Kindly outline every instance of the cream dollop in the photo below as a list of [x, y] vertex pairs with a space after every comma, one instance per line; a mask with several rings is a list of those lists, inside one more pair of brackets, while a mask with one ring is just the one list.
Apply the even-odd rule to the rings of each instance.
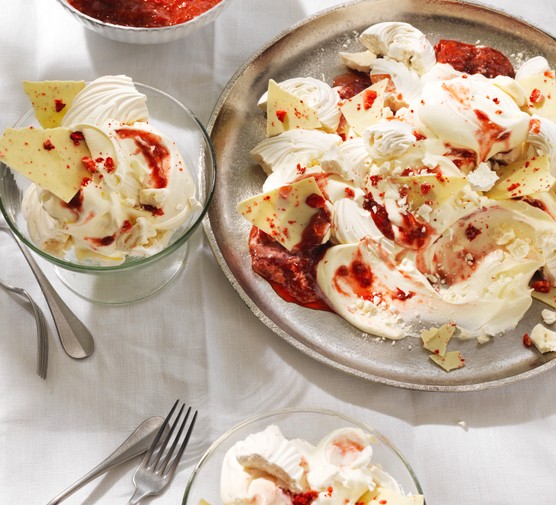
[[385, 75], [390, 77], [394, 85], [395, 90], [387, 92], [387, 103], [390, 103], [396, 109], [403, 105], [407, 105], [414, 100], [419, 97], [422, 89], [422, 82], [417, 73], [402, 63], [395, 60], [380, 58], [375, 61], [371, 70], [371, 76], [378, 78]]
[[345, 141], [338, 145], [334, 144], [331, 148], [322, 155], [319, 161], [323, 170], [328, 173], [337, 174], [347, 181], [351, 181], [362, 186], [369, 169], [369, 154], [362, 137], [356, 137]]
[[402, 22], [382, 22], [371, 26], [362, 32], [360, 36], [360, 40], [363, 46], [376, 54], [386, 56], [402, 63], [412, 69], [421, 74], [430, 69], [436, 62], [434, 48], [423, 33], [412, 25]]
[[342, 140], [338, 135], [315, 130], [294, 129], [286, 131], [276, 136], [267, 138], [258, 143], [251, 151], [251, 156], [265, 171], [269, 175], [263, 186], [263, 191], [268, 191], [293, 181], [300, 176], [321, 171], [320, 160], [323, 154], [335, 146], [340, 144]]
[[374, 159], [387, 159], [401, 156], [416, 142], [416, 138], [414, 134], [413, 129], [410, 125], [401, 121], [393, 120], [389, 121], [382, 121], [374, 125], [367, 128], [364, 132], [364, 144], [370, 155]]
[[146, 104], [146, 96], [138, 92], [131, 78], [123, 75], [103, 76], [91, 82], [80, 92], [76, 95], [70, 108], [62, 120], [62, 125], [69, 127], [76, 123], [84, 123], [94, 125], [101, 124], [110, 119], [116, 119], [123, 123], [132, 124], [138, 121], [148, 121], [149, 116]]
[[516, 72], [515, 79], [519, 80], [526, 77], [542, 74], [547, 71], [551, 70], [548, 62], [545, 57], [541, 56], [535, 56], [523, 62]]
[[412, 104], [418, 117], [426, 129], [449, 145], [471, 150], [476, 153], [477, 162], [485, 161], [500, 152], [510, 150], [524, 142], [528, 133], [530, 116], [521, 110], [510, 96], [483, 76], [472, 75], [453, 78], [448, 81], [433, 81], [424, 85], [421, 99]]
[[548, 155], [550, 159], [550, 171], [552, 175], [556, 177], [556, 123], [549, 119], [540, 116], [532, 115], [531, 127], [528, 133], [527, 141], [535, 150], [536, 154], [540, 156], [544, 155]]

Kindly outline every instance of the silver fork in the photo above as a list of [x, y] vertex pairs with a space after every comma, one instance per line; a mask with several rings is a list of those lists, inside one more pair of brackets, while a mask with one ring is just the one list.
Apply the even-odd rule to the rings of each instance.
[[[173, 406], [136, 471], [133, 478], [135, 491], [127, 505], [137, 505], [144, 497], [159, 494], [165, 489], [173, 477], [179, 462], [188, 443], [197, 417], [197, 411], [195, 411], [184, 438], [180, 442], [190, 414], [192, 410], [189, 406], [170, 447], [167, 451], [168, 444], [174, 433], [176, 427], [180, 422], [186, 404], [182, 405], [174, 421], [170, 423], [172, 417], [179, 403], [178, 399]], [[172, 460], [172, 456], [177, 447], [178, 451]], [[169, 431], [166, 426], [170, 426]]]
[[48, 363], [48, 332], [46, 322], [42, 310], [39, 308], [30, 295], [25, 289], [13, 286], [1, 280], [0, 281], [0, 285], [6, 289], [19, 295], [27, 299], [33, 310], [36, 322], [37, 336], [37, 373], [42, 379], [46, 379]]
[[0, 222], [0, 230], [4, 231], [11, 235], [24, 256], [35, 277], [47, 303], [51, 313], [64, 351], [71, 357], [77, 359], [82, 359], [91, 355], [94, 351], [94, 341], [90, 332], [71, 310], [58, 294], [34, 259], [30, 252], [15, 233], [13, 233], [6, 223]]

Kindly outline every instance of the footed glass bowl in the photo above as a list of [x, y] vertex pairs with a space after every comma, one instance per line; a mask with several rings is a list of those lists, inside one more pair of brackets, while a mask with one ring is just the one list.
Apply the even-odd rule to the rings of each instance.
[[[204, 127], [188, 108], [167, 94], [152, 87], [135, 83], [136, 89], [146, 95], [151, 125], [176, 142], [184, 161], [189, 168], [196, 185], [196, 195], [200, 205], [190, 215], [184, 224], [175, 230], [165, 249], [149, 257], [128, 257], [124, 263], [116, 266], [94, 266], [79, 264], [70, 252], [63, 260], [48, 253], [33, 243], [27, 230], [27, 224], [22, 213], [22, 198], [27, 187], [31, 184], [29, 180], [0, 163], [0, 209], [14, 234], [29, 248], [53, 265], [57, 274], [66, 285], [81, 297], [96, 302], [116, 304], [140, 300], [158, 291], [178, 274], [185, 264], [188, 250], [187, 243], [201, 222], [209, 206], [214, 190], [216, 175], [216, 161], [211, 141]], [[14, 127], [39, 126], [31, 109], [17, 121]]]
[[222, 462], [227, 451], [237, 442], [245, 439], [251, 434], [262, 431], [271, 424], [277, 425], [287, 439], [300, 438], [315, 445], [326, 435], [339, 428], [352, 427], [359, 428], [374, 436], [373, 453], [372, 461], [397, 480], [406, 494], [424, 494], [412, 468], [400, 451], [382, 434], [367, 424], [334, 411], [306, 408], [301, 409], [284, 409], [255, 416], [240, 423], [225, 433], [212, 444], [198, 462], [191, 475], [185, 489], [182, 505], [199, 505], [200, 500], [205, 500], [211, 505], [222, 505], [220, 494], [220, 479]]

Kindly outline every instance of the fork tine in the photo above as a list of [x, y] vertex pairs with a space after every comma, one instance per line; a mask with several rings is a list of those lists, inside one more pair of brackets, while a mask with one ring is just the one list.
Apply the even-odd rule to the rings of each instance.
[[[133, 477], [133, 482], [135, 486], [135, 490], [127, 505], [136, 505], [146, 496], [160, 494], [170, 482], [177, 468], [178, 464], [189, 441], [197, 416], [197, 411], [195, 411], [191, 422], [184, 439], [180, 442], [191, 414], [191, 406], [184, 415], [185, 404], [181, 405], [174, 420], [172, 420], [181, 400], [177, 400], [156, 435], [147, 453], [138, 467]], [[177, 434], [169, 447], [169, 442], [177, 430]]]
[[[164, 475], [169, 462], [177, 446], [183, 432], [186, 423], [189, 417], [191, 411], [191, 407], [189, 407], [182, 422], [171, 446], [166, 455], [164, 459], [161, 463], [159, 469]], [[174, 427], [178, 424], [185, 405], [183, 405], [178, 415], [175, 420]]]
[[[170, 467], [168, 471], [168, 474], [172, 475], [175, 471], [181, 459], [185, 449], [187, 446], [192, 432], [197, 418], [197, 411], [195, 411], [189, 427], [185, 437], [181, 444], [177, 454]], [[191, 407], [190, 407], [182, 425], [180, 431], [180, 435], [183, 430], [189, 414]]]
[[167, 447], [168, 443], [172, 437], [181, 416], [185, 407], [185, 404], [183, 404], [177, 414], [175, 420], [171, 426], [168, 432], [164, 441], [160, 445], [159, 451], [157, 454], [157, 460], [153, 464], [156, 472], [162, 471], [160, 470], [165, 467], [165, 466], [174, 449], [179, 433], [170, 448], [166, 453], [166, 457], [164, 459], [162, 458], [163, 454]]
[[[145, 463], [147, 467], [154, 465], [158, 462], [164, 450], [173, 431], [174, 427], [172, 426], [166, 434], [165, 438], [161, 441], [162, 436], [166, 430], [172, 416], [179, 402], [177, 399], [164, 421], [150, 447], [144, 458]], [[154, 454], [155, 449], [158, 449], [158, 453]], [[153, 456], [154, 455], [154, 460], [150, 461]]]

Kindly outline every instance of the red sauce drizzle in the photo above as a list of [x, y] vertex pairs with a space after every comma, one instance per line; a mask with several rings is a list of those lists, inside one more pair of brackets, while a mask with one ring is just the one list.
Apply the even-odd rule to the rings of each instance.
[[55, 111], [57, 112], [61, 112], [66, 106], [66, 104], [60, 99], [56, 99], [54, 100], [55, 104]]
[[157, 188], [166, 188], [168, 184], [169, 156], [170, 157], [169, 151], [161, 142], [161, 138], [153, 133], [140, 130], [130, 129], [121, 129], [116, 132], [121, 139], [130, 138], [135, 139], [135, 143], [145, 158], [151, 170], [151, 179], [152, 187]]
[[363, 204], [363, 208], [371, 213], [371, 216], [374, 222], [377, 227], [385, 237], [391, 240], [394, 240], [394, 232], [393, 227], [386, 210], [384, 206], [376, 202], [371, 194], [366, 194]]
[[190, 20], [209, 10], [222, 0], [88, 0], [68, 0], [68, 3], [78, 10], [89, 16], [108, 23], [125, 26], [146, 27], [163, 27], [182, 23]]
[[82, 132], [78, 131], [77, 131], [70, 133], [70, 138], [73, 142], [75, 145], [79, 145], [80, 142], [84, 140], [84, 136]]
[[466, 227], [465, 232], [465, 234], [469, 241], [473, 241], [476, 237], [482, 233], [480, 229], [477, 228], [471, 224], [470, 224]]
[[318, 492], [313, 490], [299, 493], [295, 493], [285, 488], [281, 488], [282, 491], [291, 498], [292, 505], [310, 505], [318, 496]]
[[413, 297], [415, 293], [410, 291], [406, 292], [404, 292], [401, 288], [397, 288], [396, 290], [395, 297], [400, 300], [404, 301]]
[[487, 158], [492, 146], [497, 142], [509, 140], [510, 132], [501, 126], [493, 122], [485, 112], [476, 109], [474, 112], [477, 118], [480, 122], [480, 127], [476, 134], [480, 142], [480, 160], [483, 161]]
[[403, 225], [399, 230], [400, 234], [396, 241], [406, 247], [412, 249], [420, 249], [424, 247], [428, 244], [432, 232], [432, 228], [428, 223], [419, 221], [411, 213], [403, 214]]
[[158, 208], [151, 205], [141, 205], [141, 208], [146, 211], [151, 213], [156, 216], [159, 216], [164, 215], [164, 211], [162, 208]]
[[544, 211], [547, 212], [547, 209], [544, 203], [540, 200], [529, 197], [526, 197], [521, 200], [525, 201], [528, 204], [539, 209]]
[[542, 279], [540, 280], [535, 280], [531, 282], [531, 287], [532, 287], [534, 291], [542, 293], [549, 293], [551, 288], [550, 283], [548, 280]]
[[86, 237], [86, 240], [92, 244], [98, 247], [101, 247], [111, 245], [115, 240], [115, 234], [107, 236], [98, 238], [92, 237]]
[[63, 206], [69, 209], [75, 210], [77, 211], [81, 209], [83, 204], [83, 195], [81, 190], [79, 190], [69, 202], [61, 202]]
[[394, 240], [399, 244], [411, 249], [419, 249], [425, 246], [429, 242], [432, 231], [432, 227], [426, 222], [419, 221], [410, 213], [402, 214], [403, 224], [399, 229], [397, 237], [385, 207], [375, 201], [373, 196], [369, 193], [364, 197], [363, 208], [371, 213], [371, 216], [376, 226], [387, 239]]
[[448, 151], [445, 155], [450, 158], [457, 167], [461, 169], [469, 169], [475, 166], [477, 155], [476, 157], [476, 153], [468, 149], [458, 148], [450, 146]]
[[331, 224], [331, 214], [325, 207], [321, 207], [318, 212], [313, 215], [309, 223], [303, 231], [301, 242], [294, 247], [294, 250], [298, 251], [309, 250], [322, 244], [323, 238], [330, 228]]

